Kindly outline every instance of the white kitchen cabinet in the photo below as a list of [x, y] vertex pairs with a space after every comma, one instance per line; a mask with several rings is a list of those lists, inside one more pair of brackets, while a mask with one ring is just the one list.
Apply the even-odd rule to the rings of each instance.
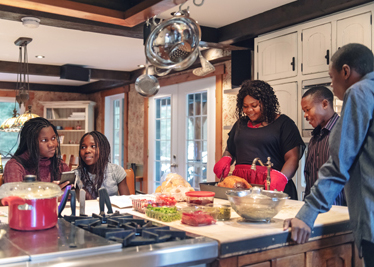
[[285, 114], [289, 117], [297, 124], [298, 107], [297, 98], [297, 93], [298, 89], [297, 82], [292, 82], [290, 83], [286, 83], [282, 84], [272, 85], [272, 87], [279, 101], [281, 114]]
[[266, 40], [258, 43], [257, 55], [258, 65], [258, 79], [267, 81], [296, 76], [297, 74], [297, 33], [295, 32], [286, 35]]
[[349, 43], [359, 43], [364, 45], [372, 49], [372, 25], [371, 20], [372, 12], [368, 12], [361, 14], [342, 19], [337, 20], [337, 49]]
[[62, 129], [58, 130], [61, 142], [60, 146], [61, 150], [61, 154], [79, 156], [79, 142], [82, 136], [86, 133], [94, 130], [94, 107], [96, 103], [92, 101], [42, 101], [40, 102], [44, 107], [44, 114], [43, 116], [56, 126], [62, 127]]
[[320, 25], [302, 30], [302, 74], [308, 74], [322, 72], [326, 73], [328, 71], [330, 56], [331, 58], [332, 44], [332, 35], [331, 23], [325, 23], [327, 24]]

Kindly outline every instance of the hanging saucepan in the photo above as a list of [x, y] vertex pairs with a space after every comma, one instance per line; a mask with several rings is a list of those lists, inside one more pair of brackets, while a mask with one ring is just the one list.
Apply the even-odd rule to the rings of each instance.
[[188, 10], [180, 10], [175, 13], [173, 17], [160, 23], [151, 33], [148, 38], [146, 43], [145, 50], [146, 57], [151, 64], [158, 68], [165, 69], [172, 69], [178, 71], [185, 69], [192, 65], [194, 63], [198, 56], [199, 43], [201, 38], [201, 30], [196, 21], [190, 18]]
[[0, 197], [3, 205], [8, 205], [9, 227], [18, 230], [39, 230], [51, 228], [56, 225], [58, 219], [57, 214], [58, 197], [62, 195], [62, 192], [60, 188], [57, 184], [45, 182], [36, 182], [36, 176], [32, 175], [25, 176], [25, 182], [15, 182], [3, 184], [0, 188]]
[[156, 94], [159, 90], [160, 86], [158, 81], [156, 77], [148, 74], [148, 65], [147, 63], [146, 70], [146, 74], [144, 74], [138, 77], [135, 82], [135, 88], [137, 92], [141, 95], [145, 97], [150, 97]]

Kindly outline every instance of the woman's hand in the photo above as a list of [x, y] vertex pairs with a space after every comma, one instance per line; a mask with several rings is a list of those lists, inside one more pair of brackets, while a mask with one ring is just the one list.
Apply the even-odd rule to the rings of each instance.
[[287, 219], [284, 221], [283, 228], [284, 231], [288, 230], [289, 227], [291, 227], [291, 239], [296, 242], [300, 244], [307, 242], [310, 236], [311, 232], [311, 228], [305, 223], [301, 220], [296, 218], [291, 218], [293, 219]]
[[[288, 182], [288, 180], [287, 178], [283, 173], [276, 170], [271, 170], [270, 174], [271, 180], [270, 186], [270, 190], [274, 190], [275, 189], [279, 191], [284, 191], [285, 187]], [[267, 182], [265, 179], [265, 188], [267, 188]], [[269, 190], [268, 188], [267, 190]]]
[[224, 156], [215, 164], [214, 168], [214, 172], [218, 178], [225, 177], [227, 176], [230, 170], [230, 167], [232, 159], [230, 156]]
[[59, 185], [60, 189], [64, 189], [66, 186], [70, 184], [70, 183], [71, 182], [67, 181], [63, 183], [60, 183], [60, 181], [54, 181], [52, 182], [58, 185]]

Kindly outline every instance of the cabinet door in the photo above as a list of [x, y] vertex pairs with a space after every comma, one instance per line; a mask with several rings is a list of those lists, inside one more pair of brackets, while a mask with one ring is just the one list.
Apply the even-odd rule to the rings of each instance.
[[306, 74], [322, 72], [327, 72], [331, 55], [331, 23], [328, 23], [307, 29], [302, 31], [303, 36], [302, 49], [303, 49], [302, 53], [303, 57], [302, 61], [303, 67], [303, 74]]
[[306, 254], [306, 267], [313, 267], [317, 266], [322, 267], [328, 267], [332, 266], [337, 267], [351, 267], [352, 259], [352, 244], [345, 244], [339, 246], [327, 248], [319, 250], [308, 252]]
[[338, 48], [346, 44], [351, 43], [359, 43], [364, 45], [371, 49], [372, 47], [371, 41], [372, 37], [371, 31], [372, 33], [371, 16], [371, 12], [365, 13], [337, 21], [337, 46]]
[[289, 117], [297, 124], [297, 112], [298, 108], [297, 97], [297, 82], [293, 82], [291, 83], [287, 83], [283, 84], [273, 85], [272, 86], [277, 97], [279, 102], [280, 106], [281, 113], [286, 115]]
[[297, 33], [293, 33], [261, 42], [258, 43], [258, 79], [267, 81], [272, 80], [279, 79], [296, 76], [297, 74]]

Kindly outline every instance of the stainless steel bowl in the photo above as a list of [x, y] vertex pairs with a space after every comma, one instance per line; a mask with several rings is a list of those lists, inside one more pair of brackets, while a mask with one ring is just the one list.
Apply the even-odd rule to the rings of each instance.
[[283, 206], [285, 202], [289, 197], [286, 193], [275, 191], [262, 190], [262, 189], [258, 187], [254, 187], [249, 190], [240, 191], [232, 190], [228, 190], [226, 193], [232, 207], [240, 216], [246, 220], [255, 221], [263, 221], [268, 222], [280, 211]]
[[192, 65], [198, 57], [198, 49], [201, 36], [201, 30], [196, 21], [190, 18], [187, 9], [174, 14], [174, 17], [160, 23], [151, 33], [147, 40], [145, 47], [145, 53], [148, 60], [151, 64], [158, 68], [165, 69], [172, 69], [178, 71], [185, 69]]

